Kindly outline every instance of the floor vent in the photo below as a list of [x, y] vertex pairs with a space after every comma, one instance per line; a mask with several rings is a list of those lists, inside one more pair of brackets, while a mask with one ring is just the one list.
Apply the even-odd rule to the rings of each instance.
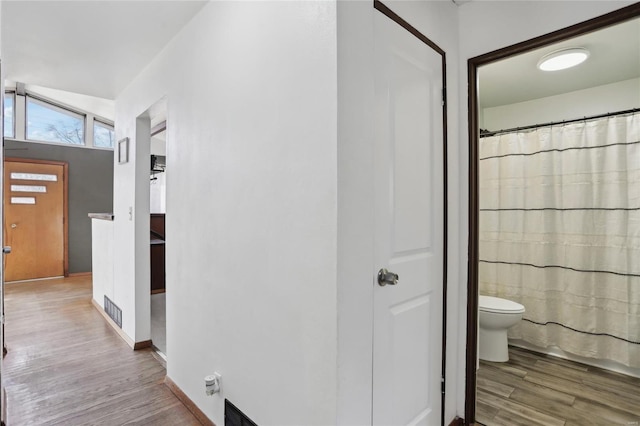
[[257, 426], [256, 423], [251, 420], [234, 405], [225, 398], [225, 409], [224, 413], [225, 419], [225, 426]]
[[112, 301], [105, 295], [104, 298], [104, 309], [107, 314], [118, 326], [118, 327], [122, 328], [122, 312], [120, 308]]

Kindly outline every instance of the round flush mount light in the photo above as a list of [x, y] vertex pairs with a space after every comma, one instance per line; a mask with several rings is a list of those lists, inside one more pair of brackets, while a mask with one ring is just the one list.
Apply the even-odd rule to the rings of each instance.
[[545, 71], [554, 71], [561, 70], [573, 67], [585, 61], [589, 56], [589, 51], [584, 48], [566, 48], [568, 49], [563, 49], [552, 52], [542, 57], [537, 65], [540, 70]]

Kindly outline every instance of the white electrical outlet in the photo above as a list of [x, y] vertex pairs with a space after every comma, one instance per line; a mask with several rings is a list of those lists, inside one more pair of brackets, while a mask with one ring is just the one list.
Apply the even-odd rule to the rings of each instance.
[[210, 396], [220, 392], [221, 390], [221, 375], [216, 372], [212, 375], [205, 376], [204, 381], [205, 379], [205, 385], [206, 395]]

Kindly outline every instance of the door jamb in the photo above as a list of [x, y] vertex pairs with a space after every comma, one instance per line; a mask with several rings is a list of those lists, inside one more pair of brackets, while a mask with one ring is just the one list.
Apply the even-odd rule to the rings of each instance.
[[447, 102], [446, 57], [446, 52], [435, 43], [394, 12], [380, 0], [374, 0], [374, 8], [402, 27], [439, 54], [441, 57], [442, 71], [442, 100], [443, 122], [443, 207], [443, 276], [442, 289], [443, 293], [442, 310], [442, 351], [441, 355], [442, 359], [441, 376], [441, 424], [444, 425], [445, 407], [446, 352], [447, 308], [447, 297], [448, 237], [448, 175], [447, 138]]
[[63, 247], [63, 271], [64, 277], [69, 277], [68, 236], [68, 175], [69, 167], [68, 162], [25, 158], [5, 157], [4, 162], [32, 163], [37, 164], [57, 165], [63, 167]]
[[469, 425], [475, 423], [476, 405], [476, 382], [478, 307], [478, 263], [479, 259], [478, 244], [479, 227], [478, 170], [478, 149], [479, 135], [477, 71], [480, 66], [533, 50], [591, 32], [629, 20], [640, 17], [640, 2], [628, 6], [586, 21], [516, 44], [475, 57], [468, 60], [468, 103], [469, 125], [468, 132], [469, 144], [469, 252], [467, 298], [467, 326], [465, 371], [466, 369], [465, 388], [465, 424]]

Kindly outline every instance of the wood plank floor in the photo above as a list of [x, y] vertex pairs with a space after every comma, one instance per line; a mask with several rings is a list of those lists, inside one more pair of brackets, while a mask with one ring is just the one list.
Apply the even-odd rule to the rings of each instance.
[[126, 424], [153, 425], [200, 425], [198, 421], [164, 384], [165, 368], [155, 357], [150, 349], [133, 351], [104, 320], [91, 304], [91, 276], [7, 284], [5, 288], [5, 310], [6, 314], [5, 337], [8, 353], [4, 360], [2, 375], [7, 394], [8, 426], [33, 425], [122, 425]]
[[631, 377], [590, 366], [537, 353], [510, 346], [510, 360], [506, 363], [496, 363], [481, 361], [477, 376], [477, 410], [476, 421], [488, 426], [544, 425], [586, 426], [640, 425], [640, 379]]

